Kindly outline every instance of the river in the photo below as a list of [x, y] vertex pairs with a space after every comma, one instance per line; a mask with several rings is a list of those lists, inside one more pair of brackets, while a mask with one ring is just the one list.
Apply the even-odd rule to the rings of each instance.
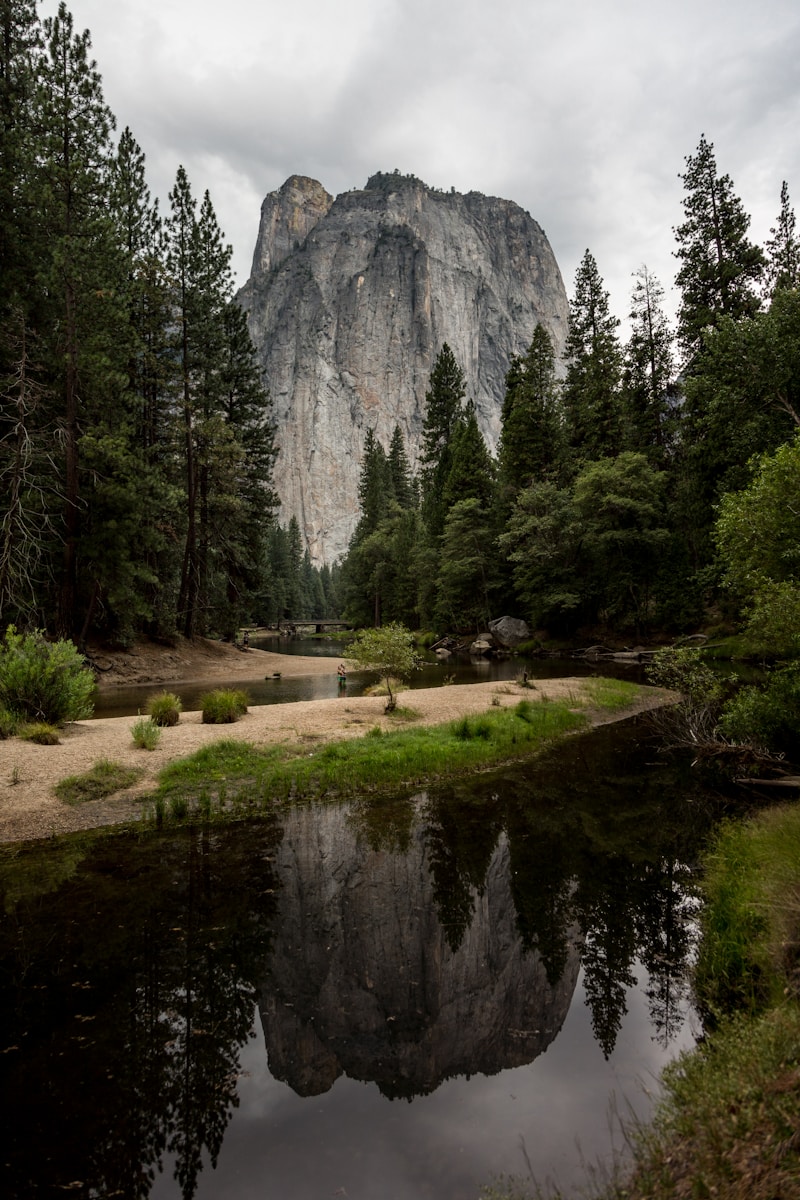
[[418, 794], [293, 808], [253, 825], [119, 836], [93, 835], [16, 848], [0, 856], [0, 972], [3, 1195], [230, 1200], [306, 1200], [335, 1195], [357, 1200], [475, 1200], [481, 1186], [501, 1173], [555, 1178], [566, 1187], [585, 1181], [583, 1160], [609, 1159], [613, 1111], [648, 1114], [657, 1073], [697, 1032], [686, 989], [696, 910], [693, 882], [698, 852], [711, 827], [713, 806], [685, 764], [662, 760], [640, 723], [630, 722], [571, 739], [532, 763]]
[[[594, 674], [615, 675], [644, 683], [643, 667], [610, 662], [593, 664], [574, 659], [519, 660], [515, 659], [471, 659], [465, 656], [455, 656], [443, 663], [428, 655], [423, 657], [423, 668], [412, 673], [407, 681], [410, 689], [441, 686], [448, 678], [455, 683], [502, 681], [513, 679], [524, 667], [532, 678], [556, 678]], [[234, 679], [214, 681], [213, 687], [245, 688], [253, 705], [260, 705], [335, 698], [340, 695], [335, 664], [346, 654], [346, 646], [332, 640], [307, 638], [258, 640], [254, 638], [251, 645], [276, 653], [331, 658], [330, 674], [279, 678], [271, 674], [251, 680]], [[96, 692], [94, 717], [117, 717], [135, 715], [146, 710], [148, 700], [154, 695], [165, 690], [165, 683], [122, 685]], [[199, 709], [201, 695], [209, 690], [208, 682], [169, 683], [169, 690], [179, 696], [186, 711]], [[358, 696], [377, 680], [373, 671], [350, 671], [347, 682], [347, 695]]]

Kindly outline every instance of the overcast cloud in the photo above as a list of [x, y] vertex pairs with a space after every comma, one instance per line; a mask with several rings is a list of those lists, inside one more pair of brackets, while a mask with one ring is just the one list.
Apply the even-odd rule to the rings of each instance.
[[[714, 143], [719, 171], [730, 174], [752, 220], [751, 235], [762, 244], [778, 214], [781, 182], [787, 179], [794, 204], [800, 210], [800, 5], [794, 0], [495, 0], [305, 0], [296, 6], [264, 0], [71, 0], [76, 29], [89, 28], [106, 98], [122, 130], [128, 124], [147, 156], [149, 185], [164, 207], [179, 164], [184, 164], [198, 199], [207, 187], [233, 252], [238, 283], [248, 277], [262, 198], [294, 173], [314, 176], [333, 194], [362, 185], [374, 171], [399, 169], [437, 187], [479, 191], [513, 200], [529, 211], [547, 233], [571, 296], [576, 269], [587, 247], [593, 252], [618, 316], [627, 315], [632, 273], [645, 262], [671, 295], [675, 269], [673, 227], [682, 220], [680, 171], [703, 133]], [[57, 11], [57, 0], [43, 0], [43, 18]]]

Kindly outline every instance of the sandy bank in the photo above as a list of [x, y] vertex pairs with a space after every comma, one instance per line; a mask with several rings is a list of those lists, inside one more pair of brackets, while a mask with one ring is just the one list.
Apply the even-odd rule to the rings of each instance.
[[[259, 744], [281, 742], [312, 745], [332, 738], [360, 736], [376, 724], [388, 730], [398, 723], [385, 715], [383, 697], [347, 697], [254, 707], [237, 723], [225, 726], [203, 725], [200, 712], [184, 712], [177, 727], [164, 730], [159, 747], [151, 752], [136, 748], [131, 738], [132, 716], [74, 722], [66, 727], [58, 746], [41, 746], [14, 739], [0, 742], [0, 842], [27, 840], [126, 821], [140, 814], [142, 795], [151, 789], [160, 770], [168, 763], [222, 738], [236, 738]], [[492, 682], [421, 689], [402, 694], [401, 701], [416, 712], [415, 724], [435, 724], [487, 710], [495, 698], [502, 705], [513, 705], [524, 695], [585, 703], [585, 679], [538, 680], [534, 688], [523, 689], [514, 683]], [[81, 773], [102, 757], [143, 769], [144, 775], [135, 786], [109, 799], [74, 807], [67, 806], [54, 795], [53, 786], [68, 775]], [[614, 714], [613, 720], [664, 702], [664, 694], [649, 688], [633, 709]], [[283, 658], [281, 664], [307, 662], [330, 672], [330, 660]], [[223, 676], [230, 678], [230, 662], [221, 667]], [[606, 713], [595, 720], [609, 719]]]

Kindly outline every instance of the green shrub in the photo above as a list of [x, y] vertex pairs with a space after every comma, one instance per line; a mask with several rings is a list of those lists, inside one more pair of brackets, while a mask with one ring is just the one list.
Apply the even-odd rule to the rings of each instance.
[[720, 721], [720, 727], [724, 735], [737, 742], [756, 745], [791, 755], [795, 760], [800, 754], [800, 665], [792, 664], [777, 669], [770, 675], [765, 687], [748, 686], [741, 689], [725, 706]]
[[60, 742], [58, 729], [52, 724], [45, 722], [33, 722], [19, 726], [17, 732], [20, 739], [43, 745], [58, 745]]
[[13, 736], [16, 732], [19, 723], [17, 718], [5, 708], [0, 706], [0, 740], [4, 740]]
[[150, 718], [157, 726], [170, 727], [177, 725], [182, 711], [182, 703], [179, 696], [165, 691], [152, 697], [147, 706], [147, 712]]
[[42, 721], [57, 725], [91, 716], [93, 708], [94, 677], [74, 645], [68, 641], [48, 642], [41, 631], [20, 635], [14, 626], [9, 626], [0, 646], [0, 706], [21, 720]]
[[524, 657], [536, 655], [542, 648], [542, 644], [540, 640], [534, 637], [518, 643], [514, 649], [515, 655]]
[[203, 695], [200, 700], [203, 723], [220, 724], [236, 722], [239, 717], [247, 712], [249, 699], [246, 693], [241, 690], [216, 689]]
[[155, 750], [161, 738], [161, 728], [150, 718], [141, 718], [134, 723], [131, 729], [132, 737], [135, 745], [139, 748], [150, 750]]

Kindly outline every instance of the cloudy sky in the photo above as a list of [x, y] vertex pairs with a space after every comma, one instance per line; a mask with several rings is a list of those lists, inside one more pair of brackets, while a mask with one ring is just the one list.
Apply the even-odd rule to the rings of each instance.
[[[659, 277], [673, 305], [673, 227], [682, 219], [680, 170], [703, 134], [714, 143], [719, 170], [729, 174], [752, 219], [751, 235], [762, 243], [778, 215], [781, 182], [787, 180], [794, 205], [800, 211], [800, 7], [796, 0], [419, 0], [140, 0], [71, 0], [76, 29], [89, 28], [107, 102], [122, 127], [129, 125], [146, 154], [151, 191], [165, 202], [179, 163], [186, 167], [196, 196], [208, 188], [233, 253], [239, 283], [249, 275], [262, 198], [293, 173], [313, 176], [334, 194], [363, 184], [378, 169], [413, 173], [432, 186], [480, 191], [516, 201], [542, 225], [556, 254], [569, 295], [583, 252], [591, 248], [620, 318], [627, 314], [632, 273], [644, 263]], [[53, 15], [59, 0], [42, 0], [41, 16]]]

